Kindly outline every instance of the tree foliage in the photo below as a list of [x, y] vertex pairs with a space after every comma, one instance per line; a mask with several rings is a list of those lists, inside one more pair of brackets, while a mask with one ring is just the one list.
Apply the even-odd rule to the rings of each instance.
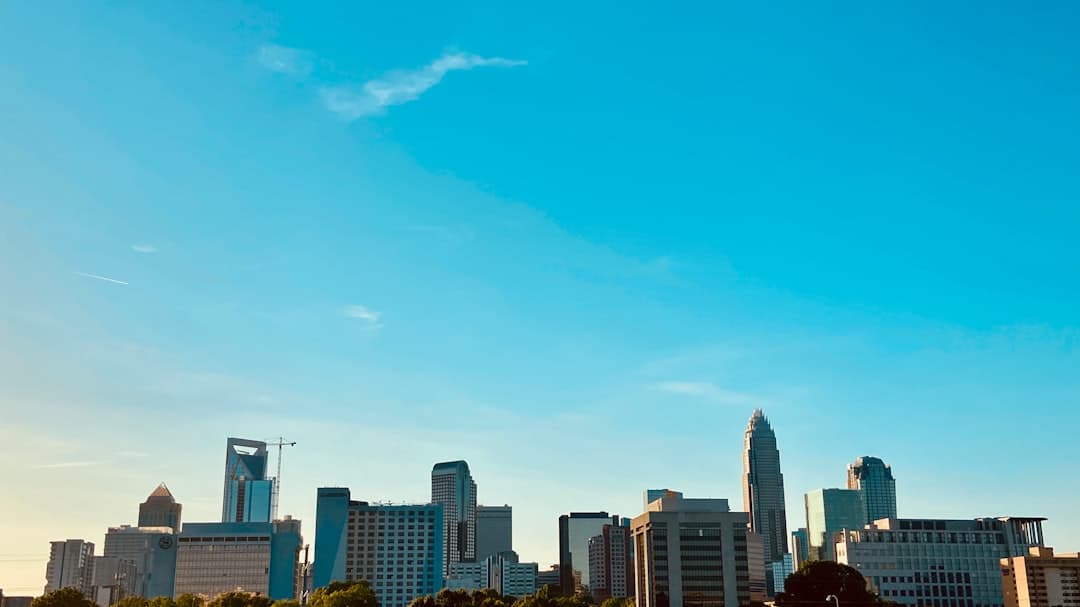
[[264, 595], [258, 595], [250, 593], [238, 591], [233, 591], [220, 594], [208, 603], [207, 607], [271, 607], [273, 601]]
[[[595, 601], [588, 594], [578, 594], [572, 597], [561, 596], [558, 587], [545, 586], [532, 595], [519, 598], [501, 595], [493, 589], [480, 590], [471, 593], [463, 590], [442, 590], [436, 595], [419, 597], [413, 600], [409, 607], [595, 607]], [[604, 607], [634, 607], [633, 599], [608, 599], [612, 602], [605, 602]]]
[[[146, 607], [178, 607], [176, 602], [170, 597], [161, 596], [150, 599], [146, 604]], [[195, 607], [199, 606], [191, 606]]]
[[605, 600], [599, 607], [635, 607], [635, 598], [616, 598], [612, 597]]
[[77, 589], [72, 587], [68, 587], [53, 591], [36, 598], [31, 602], [31, 607], [96, 607], [95, 603], [84, 596], [82, 592]]
[[368, 582], [363, 580], [355, 582], [332, 582], [327, 586], [313, 592], [308, 601], [309, 607], [379, 607], [377, 599]]
[[[175, 607], [204, 607], [206, 601], [203, 597], [189, 593], [184, 593], [178, 596], [177, 596], [174, 602]], [[164, 606], [167, 607], [173, 607], [171, 606]]]
[[300, 607], [299, 601], [292, 599], [280, 599], [273, 602], [272, 607]]
[[833, 603], [826, 598], [835, 595], [841, 607], [855, 607], [878, 606], [882, 604], [876, 595], [868, 591], [865, 578], [854, 568], [831, 561], [812, 561], [805, 564], [797, 571], [786, 578], [784, 585], [786, 591], [776, 596], [776, 607], [805, 607], [815, 603], [825, 607]]
[[145, 598], [137, 596], [129, 596], [121, 599], [112, 606], [115, 607], [148, 607], [149, 602]]

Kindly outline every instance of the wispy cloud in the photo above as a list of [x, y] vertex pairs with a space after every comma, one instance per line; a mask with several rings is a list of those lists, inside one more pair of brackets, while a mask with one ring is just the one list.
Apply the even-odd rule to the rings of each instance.
[[149, 453], [138, 451], [126, 450], [122, 450], [115, 453], [115, 457], [126, 458], [138, 458], [147, 457]]
[[387, 107], [403, 104], [417, 99], [425, 92], [440, 82], [446, 74], [452, 71], [465, 71], [480, 67], [500, 67], [507, 68], [526, 65], [526, 61], [494, 57], [485, 57], [469, 53], [456, 52], [445, 54], [426, 66], [411, 70], [397, 70], [387, 73], [381, 78], [368, 81], [359, 86], [348, 85], [324, 87], [320, 90], [324, 103], [329, 110], [348, 120], [353, 120], [366, 116], [382, 114]]
[[71, 468], [86, 467], [100, 464], [102, 462], [96, 461], [85, 460], [83, 461], [76, 461], [52, 463], [33, 466], [34, 469], [56, 469]]
[[372, 329], [382, 328], [381, 317], [380, 313], [361, 305], [350, 305], [345, 307], [343, 312], [346, 317], [363, 321]]
[[763, 403], [763, 399], [754, 395], [742, 392], [725, 389], [713, 383], [705, 381], [666, 381], [655, 384], [653, 387], [658, 390], [669, 393], [683, 396], [699, 398], [718, 403], [742, 406], [759, 405]]
[[132, 251], [139, 253], [148, 254], [157, 253], [157, 248], [150, 244], [132, 244], [131, 247]]
[[259, 63], [265, 68], [274, 72], [303, 77], [309, 74], [312, 69], [312, 54], [304, 50], [273, 44], [266, 44], [260, 47], [257, 56]]
[[75, 272], [77, 275], [98, 280], [121, 285], [128, 285], [128, 282], [107, 277], [99, 275], [82, 272]]

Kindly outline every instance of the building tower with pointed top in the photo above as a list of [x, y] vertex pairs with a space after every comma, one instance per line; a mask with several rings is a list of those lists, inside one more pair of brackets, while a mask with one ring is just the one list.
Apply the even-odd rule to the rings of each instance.
[[164, 482], [157, 487], [139, 507], [138, 527], [168, 527], [174, 532], [180, 531], [182, 506], [177, 502]]
[[760, 409], [756, 409], [751, 416], [744, 435], [743, 468], [743, 496], [744, 510], [750, 514], [750, 530], [762, 536], [765, 544], [765, 562], [768, 592], [772, 596], [775, 586], [771, 573], [771, 564], [782, 560], [787, 551], [787, 527], [783, 477], [780, 467], [780, 458], [775, 434], [768, 420]]
[[432, 494], [431, 501], [442, 506], [444, 522], [443, 531], [443, 575], [448, 575], [451, 563], [476, 561], [477, 489], [467, 463], [461, 460], [434, 464], [432, 471]]
[[223, 501], [222, 522], [271, 522], [274, 479], [267, 476], [269, 460], [266, 442], [230, 437], [227, 442]]
[[857, 490], [861, 494], [866, 524], [872, 523], [877, 520], [888, 518], [897, 518], [896, 493], [895, 480], [893, 476], [891, 467], [878, 457], [863, 456], [856, 459], [854, 463], [847, 466], [848, 477], [847, 488]]

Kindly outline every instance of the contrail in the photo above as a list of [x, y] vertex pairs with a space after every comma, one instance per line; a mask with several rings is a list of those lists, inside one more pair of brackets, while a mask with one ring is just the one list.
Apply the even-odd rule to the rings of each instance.
[[129, 285], [129, 283], [124, 281], [119, 280], [103, 276], [88, 273], [80, 272], [75, 272], [76, 274], [81, 276], [99, 280], [122, 285]]

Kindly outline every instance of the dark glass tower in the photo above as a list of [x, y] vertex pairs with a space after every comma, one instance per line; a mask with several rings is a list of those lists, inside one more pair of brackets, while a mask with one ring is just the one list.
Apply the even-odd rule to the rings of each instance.
[[783, 477], [780, 467], [780, 456], [774, 431], [761, 410], [757, 409], [752, 414], [744, 435], [743, 470], [743, 501], [745, 511], [750, 514], [750, 530], [762, 536], [765, 546], [765, 560], [768, 588], [771, 595], [774, 586], [771, 579], [771, 563], [782, 560], [787, 551], [787, 537], [786, 514]]

